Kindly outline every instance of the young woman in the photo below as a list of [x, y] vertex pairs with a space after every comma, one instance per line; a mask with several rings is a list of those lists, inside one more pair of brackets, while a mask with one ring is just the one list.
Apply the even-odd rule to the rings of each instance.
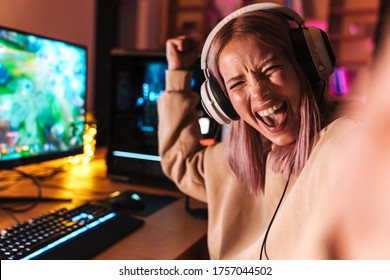
[[[168, 68], [166, 75], [166, 89], [158, 101], [159, 123], [159, 150], [162, 167], [166, 175], [173, 180], [184, 193], [207, 203], [209, 216], [208, 240], [210, 259], [273, 259], [306, 258], [301, 251], [310, 230], [310, 221], [316, 218], [320, 219], [321, 213], [316, 212], [317, 217], [310, 211], [321, 198], [323, 180], [331, 180], [332, 168], [328, 163], [337, 141], [339, 131], [346, 131], [355, 124], [343, 118], [336, 119], [335, 112], [327, 102], [326, 95], [327, 80], [332, 70], [329, 62], [316, 64], [320, 59], [300, 54], [302, 41], [317, 51], [324, 52], [332, 62], [330, 46], [323, 42], [326, 38], [322, 36], [313, 39], [297, 37], [296, 32], [308, 31], [301, 24], [299, 16], [285, 7], [273, 4], [256, 4], [241, 9], [226, 18], [211, 32], [202, 52], [202, 63], [206, 64], [207, 89], [219, 91], [227, 100], [221, 107], [233, 106], [227, 116], [217, 110], [213, 115], [218, 120], [228, 123], [228, 135], [226, 140], [208, 147], [200, 146], [201, 136], [196, 109], [200, 96], [190, 90], [191, 73], [189, 69], [198, 54], [198, 43], [192, 38], [183, 36], [166, 41]], [[205, 107], [214, 105], [215, 100], [206, 100], [207, 93], [201, 96]], [[314, 60], [315, 68], [307, 67], [309, 60]], [[323, 48], [311, 46], [321, 41]], [[317, 258], [311, 251], [310, 258]]]

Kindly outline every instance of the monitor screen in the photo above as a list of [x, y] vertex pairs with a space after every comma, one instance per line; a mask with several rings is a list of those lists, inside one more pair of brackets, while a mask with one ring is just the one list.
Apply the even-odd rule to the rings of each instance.
[[85, 47], [78, 45], [0, 26], [0, 168], [8, 168], [83, 153], [83, 138], [85, 119], [86, 83], [87, 77], [87, 51]]
[[[166, 52], [126, 50], [115, 49], [111, 51], [110, 73], [111, 79], [109, 132], [108, 137], [107, 165], [109, 177], [142, 183], [150, 181], [155, 184], [154, 179], [160, 182], [169, 182], [169, 180], [164, 180], [164, 176], [161, 170], [158, 149], [157, 128], [158, 124], [157, 107], [157, 100], [165, 88], [165, 72], [167, 68]], [[199, 123], [201, 127], [203, 138], [201, 143], [206, 145], [220, 140], [218, 128], [218, 124], [207, 115], [199, 102], [198, 107]], [[200, 58], [193, 69], [192, 89], [199, 94], [201, 84], [204, 80], [204, 75], [200, 68]]]

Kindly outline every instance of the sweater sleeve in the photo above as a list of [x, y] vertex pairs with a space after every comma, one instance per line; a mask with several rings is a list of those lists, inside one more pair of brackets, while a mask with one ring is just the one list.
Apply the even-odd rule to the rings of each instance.
[[204, 186], [203, 159], [204, 161], [205, 148], [200, 145], [201, 134], [196, 107], [199, 102], [199, 95], [191, 90], [190, 84], [192, 72], [188, 71], [176, 71], [166, 70], [166, 89], [159, 98], [158, 103], [158, 111], [159, 123], [158, 128], [159, 150], [159, 154], [161, 158], [161, 167], [166, 176], [172, 180], [181, 191], [201, 201], [206, 202], [206, 192]]

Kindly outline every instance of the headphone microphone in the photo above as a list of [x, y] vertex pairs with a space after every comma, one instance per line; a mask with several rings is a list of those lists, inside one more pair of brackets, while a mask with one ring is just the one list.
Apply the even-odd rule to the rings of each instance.
[[210, 33], [207, 38], [203, 47], [201, 57], [201, 67], [206, 78], [201, 87], [201, 103], [207, 113], [221, 125], [228, 124], [232, 121], [240, 118], [229, 99], [227, 95], [219, 85], [216, 79], [211, 73], [207, 65], [208, 56], [211, 44], [214, 38], [222, 28], [229, 22], [243, 14], [254, 11], [261, 10], [273, 10], [278, 12], [290, 21], [295, 21], [299, 27], [290, 29], [291, 37], [296, 57], [309, 81], [316, 81], [327, 80], [333, 72], [335, 63], [335, 56], [329, 39], [326, 33], [322, 30], [312, 26], [306, 27], [302, 18], [293, 10], [282, 5], [271, 3], [259, 3], [243, 7], [230, 14], [220, 21]]

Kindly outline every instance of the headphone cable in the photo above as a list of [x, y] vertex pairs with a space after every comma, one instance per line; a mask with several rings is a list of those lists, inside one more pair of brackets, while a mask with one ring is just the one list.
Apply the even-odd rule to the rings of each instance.
[[262, 260], [262, 259], [263, 251], [266, 257], [268, 261], [269, 259], [267, 252], [266, 245], [266, 244], [269, 232], [274, 220], [282, 202], [287, 190], [291, 175], [292, 171], [292, 166], [291, 169], [289, 173], [288, 178], [285, 185], [284, 190], [277, 206], [274, 213], [272, 218], [267, 228], [262, 244], [260, 252], [260, 260]]

